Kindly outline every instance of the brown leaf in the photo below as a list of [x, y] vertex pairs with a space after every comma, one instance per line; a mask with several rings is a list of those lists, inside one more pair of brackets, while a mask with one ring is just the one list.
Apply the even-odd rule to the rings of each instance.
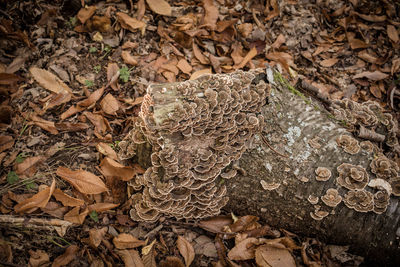
[[194, 41], [193, 43], [193, 52], [195, 56], [200, 62], [200, 63], [205, 65], [209, 64], [209, 62], [208, 58], [204, 56], [200, 49]]
[[126, 29], [132, 32], [134, 32], [139, 29], [144, 30], [146, 26], [146, 23], [142, 21], [136, 20], [138, 19], [133, 18], [126, 14], [121, 12], [116, 12], [117, 18], [121, 25], [121, 27]]
[[399, 34], [395, 26], [388, 24], [387, 27], [387, 32], [388, 36], [394, 43], [398, 43], [399, 41]]
[[277, 49], [283, 44], [287, 41], [286, 40], [283, 34], [280, 34], [275, 41], [271, 46], [272, 48]]
[[74, 115], [75, 114], [80, 112], [85, 109], [84, 107], [76, 106], [71, 106], [67, 111], [63, 112], [60, 116], [61, 120], [63, 120], [69, 117]]
[[74, 207], [73, 209], [64, 215], [64, 220], [68, 221], [72, 223], [77, 224], [79, 225], [83, 223], [86, 217], [89, 212], [89, 211], [86, 207], [80, 214], [80, 207]]
[[280, 248], [267, 244], [258, 247], [255, 252], [255, 255], [257, 266], [268, 267], [295, 267], [296, 265], [294, 258], [288, 250], [284, 248]]
[[148, 267], [157, 267], [157, 264], [155, 258], [155, 253], [154, 244], [156, 243], [156, 239], [154, 239], [152, 243], [142, 248], [142, 258], [145, 266]]
[[355, 38], [355, 33], [351, 32], [346, 32], [347, 39], [350, 45], [353, 50], [361, 48], [366, 48], [370, 46], [365, 42], [362, 40]]
[[31, 114], [29, 118], [32, 122], [33, 123], [43, 129], [51, 133], [52, 134], [57, 134], [59, 133], [55, 126], [54, 122], [49, 121], [45, 120], [34, 114]]
[[396, 58], [392, 60], [391, 75], [392, 73], [392, 75], [400, 70], [400, 58]]
[[136, 11], [137, 18], [138, 20], [142, 20], [143, 17], [145, 13], [146, 9], [145, 1], [143, 0], [139, 0], [137, 3], [137, 13]]
[[52, 265], [52, 267], [59, 267], [64, 266], [68, 264], [75, 258], [76, 258], [76, 254], [78, 253], [79, 249], [79, 247], [75, 245], [70, 245], [65, 251], [63, 255], [58, 256], [54, 261]]
[[69, 209], [68, 207], [65, 207], [58, 203], [54, 201], [49, 201], [45, 207], [41, 208], [42, 211], [56, 218], [61, 219], [63, 218], [66, 213]]
[[[266, 15], [265, 21], [268, 21], [279, 15], [279, 6], [277, 0], [270, 0], [272, 1], [268, 1], [269, 5], [267, 4], [264, 11], [264, 15]], [[272, 8], [272, 11], [269, 10]]]
[[78, 106], [83, 107], [88, 107], [92, 105], [98, 101], [100, 99], [104, 92], [105, 87], [103, 87], [99, 89], [90, 94], [90, 95], [88, 98], [77, 103]]
[[192, 68], [188, 62], [184, 59], [180, 59], [177, 64], [177, 66], [183, 73], [187, 74], [191, 75], [190, 74], [192, 70]]
[[96, 148], [99, 152], [108, 157], [114, 160], [118, 160], [118, 157], [114, 149], [109, 145], [105, 143], [98, 143], [96, 146]]
[[272, 60], [276, 62], [281, 64], [283, 68], [285, 68], [287, 72], [290, 72], [289, 67], [290, 66], [294, 65], [293, 58], [290, 54], [283, 52], [271, 52], [266, 55], [266, 57], [267, 59]]
[[121, 56], [125, 64], [132, 65], [132, 66], [136, 66], [138, 63], [136, 59], [131, 55], [129, 51], [124, 50], [121, 52]]
[[247, 238], [235, 245], [228, 253], [228, 258], [232, 260], [246, 260], [253, 259], [255, 256], [255, 251], [256, 247], [255, 246], [259, 243], [257, 238]]
[[120, 205], [119, 204], [109, 203], [96, 203], [88, 206], [89, 212], [93, 211], [100, 212], [98, 213], [102, 212], [107, 211], [116, 207]]
[[232, 217], [230, 216], [214, 216], [212, 218], [200, 221], [199, 224], [200, 227], [210, 232], [217, 233], [224, 232], [224, 228], [233, 223]]
[[247, 215], [241, 217], [233, 223], [230, 227], [231, 231], [234, 232], [239, 232], [244, 230], [248, 230], [249, 227], [253, 225], [254, 225], [254, 223], [258, 221], [259, 218], [257, 216]]
[[210, 28], [210, 29], [215, 30], [219, 14], [218, 8], [214, 5], [214, 1], [212, 0], [203, 0], [203, 5], [205, 12], [203, 19], [203, 25], [205, 25]]
[[257, 51], [256, 47], [252, 47], [254, 48], [251, 48], [249, 52], [247, 54], [243, 59], [239, 65], [234, 68], [239, 69], [240, 69], [244, 67], [249, 61], [257, 55]]
[[17, 213], [28, 212], [28, 213], [32, 212], [38, 208], [43, 207], [45, 207], [54, 191], [55, 187], [55, 180], [54, 178], [50, 187], [47, 187], [30, 198], [27, 199], [17, 204], [14, 208], [14, 209]]
[[95, 127], [95, 131], [99, 133], [100, 134], [105, 134], [110, 128], [110, 126], [106, 118], [99, 114], [93, 114], [92, 112], [88, 112], [86, 111], [82, 114], [86, 116]]
[[337, 63], [339, 59], [337, 58], [330, 58], [328, 59], [322, 60], [320, 63], [321, 66], [326, 67], [331, 67]]
[[239, 25], [237, 25], [238, 30], [243, 37], [245, 38], [249, 37], [253, 29], [253, 24], [251, 23], [243, 23]]
[[204, 74], [211, 74], [212, 72], [211, 73], [211, 68], [205, 68], [207, 69], [203, 69], [196, 71], [193, 73], [192, 74], [189, 80], [193, 80], [198, 78], [199, 77]]
[[103, 111], [107, 114], [112, 115], [116, 115], [116, 111], [118, 111], [120, 107], [120, 103], [119, 102], [114, 96], [109, 93], [102, 99], [102, 100], [100, 103], [101, 106]]
[[372, 22], [383, 22], [385, 21], [387, 17], [384, 15], [367, 15], [356, 12], [353, 13], [355, 14], [361, 18], [367, 21]]
[[374, 83], [374, 84], [371, 85], [369, 89], [372, 95], [373, 95], [377, 98], [379, 99], [383, 96], [382, 95], [381, 91], [378, 85]]
[[118, 250], [117, 253], [122, 259], [123, 260], [126, 267], [145, 267], [145, 266], [137, 251], [132, 249], [131, 250], [127, 250], [126, 249], [122, 250]]
[[125, 249], [134, 248], [142, 246], [146, 244], [146, 242], [138, 239], [132, 235], [130, 234], [124, 233], [122, 233], [113, 239], [113, 242], [116, 248], [121, 249]]
[[31, 157], [27, 158], [21, 163], [16, 164], [16, 173], [21, 176], [26, 177], [30, 177], [34, 175], [36, 173], [37, 169], [37, 165], [38, 165], [44, 162], [47, 159], [43, 156], [33, 156], [35, 157]]
[[50, 260], [50, 259], [48, 255], [45, 251], [37, 249], [36, 251], [30, 250], [29, 251], [30, 256], [28, 266], [33, 267], [47, 266]]
[[120, 89], [120, 85], [118, 82], [119, 72], [119, 68], [117, 64], [115, 63], [109, 63], [107, 67], [107, 80], [113, 90], [116, 91]]
[[8, 149], [13, 147], [14, 143], [14, 140], [12, 136], [10, 136], [0, 135], [0, 153]]
[[370, 71], [367, 71], [360, 73], [354, 76], [353, 75], [353, 79], [366, 78], [370, 80], [378, 81], [381, 80], [385, 79], [390, 76], [389, 75], [381, 72], [380, 71], [368, 72]]
[[171, 16], [172, 9], [168, 2], [167, 2], [164, 0], [146, 0], [147, 4], [148, 4], [150, 9], [154, 12], [160, 15], [169, 16]]
[[91, 16], [93, 16], [96, 10], [96, 6], [86, 6], [88, 7], [81, 8], [77, 15], [77, 17], [83, 25]]
[[98, 194], [103, 192], [108, 191], [108, 189], [101, 179], [97, 176], [87, 171], [82, 170], [78, 170], [74, 171], [61, 166], [57, 168], [56, 174], [66, 180], [80, 192], [86, 194]]
[[185, 261], [187, 267], [190, 266], [190, 265], [194, 259], [195, 255], [194, 249], [192, 245], [183, 237], [182, 236], [178, 236], [177, 242], [177, 246], [181, 255], [182, 255]]
[[66, 103], [68, 103], [71, 99], [71, 94], [67, 92], [61, 92], [57, 94], [55, 94], [49, 98], [48, 102], [47, 100], [43, 107], [43, 110], [47, 110], [59, 105]]
[[159, 266], [162, 267], [185, 267], [185, 265], [180, 258], [179, 258], [175, 256], [167, 256], [164, 260], [159, 263]]
[[57, 94], [60, 93], [68, 94], [72, 94], [72, 90], [62, 81], [56, 76], [50, 72], [46, 70], [35, 67], [31, 67], [29, 70], [34, 79], [44, 88], [52, 92]]
[[95, 248], [97, 248], [100, 244], [101, 242], [104, 238], [108, 230], [108, 228], [106, 227], [104, 227], [100, 229], [90, 229], [89, 232], [89, 239], [90, 245], [91, 245]]
[[65, 206], [74, 207], [78, 206], [82, 206], [84, 203], [84, 201], [80, 199], [72, 197], [66, 194], [62, 191], [59, 189], [57, 187], [53, 193], [54, 198], [55, 197], [57, 201], [59, 201]]
[[145, 170], [142, 168], [138, 167], [134, 168], [126, 166], [124, 166], [110, 158], [105, 157], [100, 164], [101, 171], [104, 176], [110, 176], [117, 177], [122, 180], [124, 181], [128, 181], [134, 178], [136, 174], [143, 174]]
[[88, 124], [84, 123], [76, 123], [66, 122], [63, 122], [59, 123], [55, 123], [55, 126], [57, 130], [64, 132], [75, 132], [85, 130], [89, 128]]
[[22, 80], [22, 78], [17, 75], [13, 74], [5, 73], [0, 73], [0, 85], [11, 85], [17, 82]]

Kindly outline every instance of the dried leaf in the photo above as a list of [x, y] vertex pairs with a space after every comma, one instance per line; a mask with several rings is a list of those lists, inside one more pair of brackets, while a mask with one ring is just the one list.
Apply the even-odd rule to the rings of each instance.
[[[119, 68], [117, 64], [115, 63], [109, 63], [107, 67], [107, 79], [108, 83], [110, 83], [111, 88], [115, 91], [119, 90], [120, 86], [118, 82], [119, 70]], [[117, 79], [114, 78], [117, 77]]]
[[180, 258], [179, 258], [175, 256], [167, 256], [164, 260], [160, 262], [159, 266], [168, 267], [172, 266], [175, 267], [185, 267], [185, 265]]
[[57, 201], [59, 201], [65, 206], [74, 207], [78, 206], [82, 206], [84, 203], [84, 201], [80, 199], [72, 197], [66, 194], [62, 191], [59, 189], [57, 187], [53, 193], [54, 198], [55, 197]]
[[128, 250], [124, 249], [126, 250], [121, 250], [117, 251], [117, 253], [122, 259], [123, 260], [126, 267], [145, 267], [145, 266], [137, 251], [132, 249], [130, 250]]
[[66, 122], [63, 122], [59, 123], [55, 123], [55, 126], [57, 130], [64, 132], [75, 132], [85, 130], [89, 128], [88, 124], [84, 123], [76, 123]]
[[199, 77], [204, 74], [211, 74], [212, 72], [211, 73], [211, 68], [206, 68], [208, 69], [204, 69], [196, 71], [193, 73], [192, 74], [189, 80], [193, 80], [198, 78]]
[[185, 261], [187, 267], [190, 266], [190, 265], [194, 259], [195, 255], [194, 249], [192, 245], [183, 237], [182, 236], [178, 236], [177, 242], [177, 246], [181, 255], [182, 255]]
[[353, 50], [361, 48], [366, 48], [370, 46], [362, 40], [355, 38], [355, 33], [351, 32], [348, 32], [346, 33], [347, 39], [350, 45]]
[[121, 52], [121, 56], [125, 64], [132, 65], [132, 66], [136, 66], [138, 63], [136, 59], [131, 55], [129, 51], [124, 50]]
[[46, 206], [50, 198], [54, 191], [55, 187], [55, 180], [54, 178], [50, 187], [47, 187], [30, 198], [27, 199], [17, 204], [14, 208], [14, 209], [17, 213], [28, 212], [28, 213], [32, 212], [38, 208]]
[[102, 99], [102, 100], [100, 103], [101, 106], [103, 111], [107, 114], [112, 115], [116, 115], [116, 111], [118, 111], [120, 106], [119, 102], [118, 101], [114, 96], [109, 93]]
[[328, 59], [322, 60], [320, 63], [321, 66], [326, 67], [331, 67], [337, 63], [339, 59], [337, 58], [330, 58]]
[[378, 85], [376, 84], [372, 84], [369, 89], [372, 95], [373, 95], [377, 98], [380, 99], [382, 96], [382, 94], [380, 89]]
[[52, 265], [52, 267], [59, 267], [64, 266], [68, 264], [75, 258], [76, 258], [76, 254], [78, 253], [79, 249], [79, 247], [75, 245], [70, 245], [65, 251], [63, 255], [61, 255], [55, 259]]
[[254, 246], [258, 245], [258, 239], [256, 238], [247, 238], [235, 245], [228, 253], [228, 258], [232, 260], [246, 260], [253, 259], [255, 256], [255, 251], [256, 247]]
[[36, 173], [37, 169], [37, 165], [40, 164], [46, 160], [47, 159], [43, 156], [33, 156], [35, 157], [30, 157], [25, 159], [22, 163], [18, 163], [16, 166], [16, 173], [21, 176], [27, 177], [31, 177], [32, 176]]
[[89, 212], [93, 211], [100, 212], [98, 213], [102, 212], [107, 211], [116, 207], [120, 205], [119, 204], [109, 203], [96, 203], [88, 206]]
[[172, 9], [168, 2], [167, 2], [164, 0], [146, 0], [147, 3], [152, 11], [160, 15], [169, 16], [171, 16]]
[[86, 116], [95, 127], [95, 131], [99, 133], [100, 134], [105, 134], [110, 128], [110, 126], [106, 118], [99, 114], [93, 114], [92, 112], [88, 112], [86, 111], [82, 114]]
[[113, 239], [113, 242], [116, 248], [121, 249], [125, 249], [134, 248], [142, 246], [146, 244], [146, 242], [138, 239], [132, 235], [130, 234], [124, 233], [122, 233]]
[[114, 160], [118, 160], [118, 157], [114, 149], [109, 145], [105, 143], [100, 143], [96, 145], [96, 149], [101, 153], [106, 156]]
[[45, 251], [37, 249], [36, 251], [30, 250], [29, 251], [30, 256], [28, 266], [33, 267], [47, 266], [50, 260], [50, 259], [48, 255]]
[[105, 157], [100, 164], [100, 166], [101, 170], [104, 176], [115, 177], [119, 179], [124, 181], [128, 181], [134, 178], [136, 174], [143, 174], [145, 170], [144, 169], [137, 166], [136, 168], [128, 167], [129, 166], [124, 166], [110, 158]]
[[286, 40], [283, 34], [280, 34], [275, 41], [271, 46], [271, 48], [277, 49], [283, 44], [287, 41]]
[[[264, 15], [266, 15], [265, 21], [268, 21], [279, 15], [279, 6], [277, 0], [270, 0], [269, 2], [268, 0], [269, 6], [267, 4], [264, 11]], [[272, 11], [269, 10], [272, 8]]]
[[243, 37], [245, 38], [249, 37], [253, 29], [253, 24], [251, 23], [243, 23], [239, 25], [237, 25], [238, 30]]
[[60, 116], [61, 120], [63, 120], [69, 117], [74, 115], [75, 114], [80, 112], [85, 109], [84, 107], [76, 106], [71, 106], [67, 111], [63, 112]]
[[41, 118], [35, 114], [31, 114], [29, 118], [32, 122], [33, 123], [43, 129], [51, 133], [52, 134], [57, 134], [59, 133], [55, 126], [55, 123], [50, 121], [45, 120]]
[[90, 94], [90, 95], [88, 98], [77, 103], [78, 106], [83, 107], [88, 107], [92, 105], [98, 101], [100, 99], [104, 92], [105, 87], [103, 87], [99, 89]]
[[239, 69], [240, 69], [244, 67], [251, 59], [257, 55], [257, 51], [256, 47], [253, 47], [247, 54], [243, 59], [239, 65], [234, 68]]
[[367, 21], [372, 22], [383, 22], [385, 21], [387, 17], [384, 15], [367, 15], [356, 12], [353, 13], [355, 14], [361, 18]]
[[188, 62], [184, 59], [180, 59], [177, 64], [177, 66], [183, 73], [187, 74], [191, 75], [190, 74], [192, 70], [192, 68]]
[[154, 239], [152, 243], [142, 248], [142, 258], [145, 266], [148, 267], [157, 267], [157, 264], [155, 260], [155, 252], [154, 245], [156, 241], [156, 239]]
[[258, 221], [259, 218], [257, 216], [247, 215], [245, 216], [243, 216], [238, 219], [230, 226], [230, 230], [233, 232], [238, 232], [246, 230], [253, 225], [254, 225], [254, 223]]
[[203, 220], [199, 222], [199, 226], [207, 231], [215, 233], [218, 233], [223, 232], [226, 227], [227, 226], [233, 223], [231, 216], [215, 216], [211, 218], [206, 220]]
[[399, 41], [399, 34], [395, 26], [388, 24], [387, 27], [387, 32], [388, 36], [394, 43], [398, 43]]
[[205, 65], [209, 64], [209, 62], [208, 58], [204, 56], [200, 49], [196, 44], [196, 43], [193, 42], [193, 52], [195, 56], [200, 62], [200, 63]]
[[[145, 13], [146, 9], [145, 1], [143, 0], [139, 0], [137, 3], [137, 13], [136, 11], [137, 18], [138, 20], [142, 20], [143, 17]], [[124, 47], [123, 48], [124, 50]]]
[[62, 81], [56, 76], [50, 72], [46, 70], [35, 67], [31, 67], [29, 70], [34, 79], [44, 88], [52, 92], [57, 94], [61, 93], [68, 94], [72, 94], [72, 90]]
[[106, 227], [104, 227], [100, 229], [90, 229], [89, 232], [89, 239], [90, 245], [91, 245], [95, 248], [97, 248], [100, 244], [101, 242], [104, 238], [108, 230], [108, 228]]
[[215, 30], [219, 14], [218, 8], [214, 5], [214, 1], [212, 0], [203, 0], [203, 5], [205, 12], [203, 19], [203, 25], [205, 25], [210, 28], [210, 29]]
[[59, 105], [66, 103], [68, 103], [71, 99], [71, 94], [67, 92], [61, 92], [57, 94], [56, 94], [49, 98], [48, 102], [47, 100], [43, 107], [43, 110], [47, 110]]
[[82, 170], [78, 170], [74, 171], [64, 167], [60, 166], [55, 173], [68, 182], [73, 186], [80, 192], [86, 194], [98, 194], [103, 192], [108, 191], [107, 187], [99, 177], [89, 172]]
[[77, 17], [82, 24], [83, 24], [92, 16], [93, 16], [96, 10], [96, 6], [86, 6], [88, 7], [81, 8], [77, 15]]
[[64, 215], [64, 220], [68, 221], [75, 224], [79, 224], [79, 225], [83, 223], [89, 211], [87, 208], [85, 209], [80, 213], [80, 207], [74, 207], [73, 209]]
[[13, 147], [14, 143], [14, 140], [12, 136], [10, 136], [0, 135], [0, 153], [8, 149]]
[[368, 79], [376, 81], [382, 80], [387, 78], [390, 75], [380, 72], [381, 71], [368, 72], [370, 71], [366, 71], [361, 73], [360, 73], [354, 76], [353, 75], [353, 79], [367, 78]]
[[136, 20], [138, 19], [133, 18], [126, 14], [121, 12], [116, 12], [117, 18], [121, 25], [121, 27], [126, 29], [132, 32], [134, 32], [139, 29], [144, 30], [146, 26], [146, 23], [142, 21]]
[[268, 267], [295, 267], [296, 265], [295, 261], [293, 257], [290, 252], [286, 249], [277, 247], [267, 244], [268, 245], [263, 245], [258, 247], [255, 252], [255, 255], [257, 266]]

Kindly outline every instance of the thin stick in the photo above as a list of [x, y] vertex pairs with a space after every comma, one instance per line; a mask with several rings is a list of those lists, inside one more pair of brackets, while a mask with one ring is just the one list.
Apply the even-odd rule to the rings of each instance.
[[265, 144], [274, 152], [282, 157], [289, 158], [289, 156], [282, 154], [275, 150], [268, 142], [264, 136], [260, 133], [262, 139]]

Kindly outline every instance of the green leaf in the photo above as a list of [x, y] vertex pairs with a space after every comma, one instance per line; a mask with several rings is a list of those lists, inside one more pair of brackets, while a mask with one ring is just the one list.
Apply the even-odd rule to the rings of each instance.
[[101, 68], [101, 65], [96, 65], [96, 67], [95, 65], [93, 69], [96, 74], [100, 72]]
[[98, 215], [98, 214], [94, 209], [89, 215], [92, 220], [96, 222], [99, 222]]
[[24, 180], [23, 182], [28, 190], [37, 188], [38, 186], [33, 180], [27, 179], [28, 180]]
[[94, 84], [94, 82], [89, 80], [85, 80], [85, 85], [88, 87], [92, 87]]
[[15, 160], [16, 163], [22, 163], [25, 159], [26, 157], [27, 159], [27, 155], [25, 153], [22, 153], [18, 154], [18, 155]]
[[130, 70], [126, 67], [122, 67], [119, 71], [120, 71], [120, 79], [125, 83], [129, 81], [130, 74]]
[[13, 184], [17, 182], [19, 180], [19, 176], [17, 175], [15, 171], [10, 171], [7, 175], [7, 181], [9, 184]]
[[97, 52], [97, 48], [95, 47], [90, 47], [89, 50], [90, 53], [94, 53]]

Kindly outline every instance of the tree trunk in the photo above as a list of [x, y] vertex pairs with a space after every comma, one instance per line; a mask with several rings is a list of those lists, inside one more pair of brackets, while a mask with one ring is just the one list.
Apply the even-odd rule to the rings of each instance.
[[[299, 234], [314, 236], [327, 243], [342, 245], [350, 245], [353, 253], [366, 256], [369, 263], [386, 263], [392, 265], [400, 265], [399, 241], [400, 233], [399, 221], [400, 217], [399, 197], [400, 193], [400, 181], [398, 177], [398, 166], [383, 155], [378, 147], [369, 142], [360, 143], [328, 112], [305, 97], [294, 89], [287, 85], [274, 87], [266, 105], [259, 111], [264, 118], [264, 125], [262, 131], [256, 134], [250, 146], [239, 160], [239, 166], [232, 166], [241, 171], [233, 178], [225, 181], [229, 202], [223, 209], [242, 215], [250, 214], [258, 216], [272, 226], [286, 229]], [[397, 130], [390, 117], [380, 112], [376, 105], [372, 105], [368, 112], [361, 111], [356, 120], [348, 122], [339, 115], [342, 124], [354, 127], [360, 119], [364, 125], [377, 125], [377, 121], [383, 122], [381, 126], [373, 126], [375, 135], [367, 131], [371, 140], [386, 140], [387, 144], [397, 143], [382, 134], [382, 125], [388, 128], [392, 133]], [[136, 159], [143, 166], [148, 167], [149, 153], [142, 152], [150, 149], [150, 146], [135, 145]], [[163, 106], [163, 94], [156, 100], [158, 106], [149, 111], [156, 113], [170, 111], [174, 103]], [[176, 101], [185, 97], [173, 95], [170, 88], [161, 88]], [[357, 113], [353, 104], [346, 107]], [[173, 134], [170, 140], [176, 141], [178, 136]], [[371, 116], [372, 109], [377, 115]], [[145, 105], [154, 105], [149, 102]]]
[[[251, 148], [244, 153], [240, 160], [240, 165], [245, 171], [227, 182], [229, 200], [228, 205], [223, 209], [243, 215], [249, 214], [258, 216], [272, 226], [289, 230], [299, 234], [316, 237], [322, 241], [332, 244], [350, 245], [354, 253], [365, 256], [370, 263], [385, 263], [399, 266], [400, 262], [399, 243], [400, 229], [399, 224], [400, 214], [399, 197], [391, 197], [389, 205], [385, 213], [379, 214], [372, 212], [359, 212], [344, 205], [343, 201], [334, 209], [322, 203], [321, 198], [329, 188], [337, 188], [342, 198], [348, 190], [338, 185], [336, 179], [338, 175], [337, 167], [344, 162], [363, 166], [367, 171], [371, 180], [374, 176], [369, 167], [371, 162], [374, 157], [374, 153], [369, 153], [361, 149], [359, 153], [352, 155], [345, 152], [337, 146], [336, 139], [340, 134], [349, 134], [346, 130], [330, 119], [328, 114], [305, 102], [303, 98], [295, 95], [286, 88], [273, 91], [268, 105], [262, 111], [266, 122], [266, 126], [262, 134], [274, 151], [263, 141], [260, 135], [256, 136]], [[317, 181], [315, 170], [319, 167], [325, 167], [332, 171], [332, 177], [327, 181]], [[320, 221], [314, 219], [309, 215], [319, 208], [330, 213]], [[309, 143], [318, 136], [321, 147], [312, 148]], [[319, 197], [318, 203], [310, 204], [309, 195]], [[286, 154], [287, 158], [278, 154]]]

